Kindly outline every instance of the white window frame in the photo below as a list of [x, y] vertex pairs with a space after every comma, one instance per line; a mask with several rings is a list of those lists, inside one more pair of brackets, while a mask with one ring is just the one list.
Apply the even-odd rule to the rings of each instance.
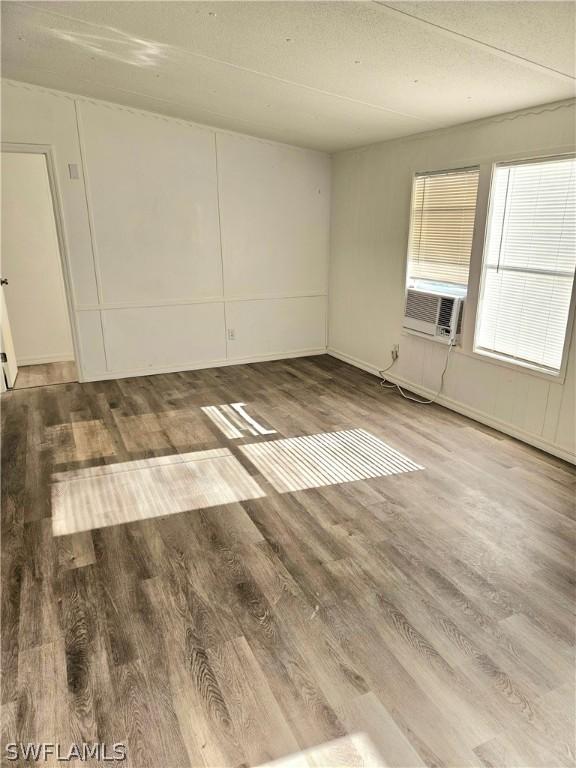
[[554, 381], [564, 381], [567, 367], [569, 349], [573, 330], [576, 295], [576, 274], [573, 280], [566, 330], [564, 338], [561, 364], [558, 371], [551, 370], [537, 364], [522, 360], [517, 360], [505, 355], [476, 347], [476, 336], [478, 332], [480, 319], [478, 311], [485, 286], [482, 279], [484, 271], [484, 261], [486, 253], [486, 244], [491, 223], [493, 213], [491, 196], [496, 168], [500, 165], [506, 164], [515, 165], [543, 162], [550, 160], [576, 158], [575, 152], [548, 154], [519, 159], [499, 161], [492, 163], [490, 170], [489, 189], [489, 197], [485, 217], [484, 234], [482, 240], [482, 251], [480, 255], [478, 282], [475, 304], [475, 315], [474, 334], [472, 340], [472, 351], [476, 357], [488, 359], [492, 362], [504, 363], [510, 368], [523, 370], [538, 374]]
[[[478, 219], [478, 196], [480, 188], [481, 174], [481, 165], [477, 163], [465, 165], [459, 165], [439, 168], [433, 170], [429, 169], [425, 171], [413, 171], [411, 181], [410, 205], [409, 210], [409, 226], [407, 240], [405, 283], [406, 291], [410, 286], [410, 234], [412, 226], [412, 216], [415, 188], [415, 182], [418, 177], [456, 173], [477, 170], [478, 172], [478, 183], [475, 216], [473, 227], [473, 235], [469, 263], [468, 281], [466, 284], [460, 283], [443, 283], [440, 281], [431, 279], [419, 278], [423, 282], [437, 283], [441, 287], [436, 291], [439, 293], [454, 293], [454, 295], [466, 297], [469, 283], [472, 264], [473, 247]], [[435, 292], [434, 288], [430, 288], [430, 292]], [[462, 291], [458, 289], [465, 289]]]
[[[574, 280], [564, 344], [562, 363], [559, 373], [543, 370], [537, 366], [526, 365], [507, 359], [474, 351], [474, 342], [477, 319], [484, 251], [484, 245], [487, 235], [489, 200], [495, 166], [504, 163], [537, 161], [541, 159], [564, 156], [570, 157], [576, 155], [576, 148], [574, 144], [535, 149], [529, 153], [508, 152], [482, 157], [466, 157], [451, 161], [432, 165], [424, 169], [420, 166], [413, 166], [410, 170], [410, 182], [408, 226], [405, 232], [406, 243], [408, 243], [410, 228], [410, 212], [412, 208], [413, 179], [418, 173], [457, 170], [467, 167], [477, 166], [480, 170], [477, 195], [476, 210], [467, 292], [465, 299], [461, 337], [458, 345], [453, 348], [452, 355], [464, 355], [488, 365], [506, 368], [513, 372], [547, 380], [551, 383], [563, 384], [566, 376], [569, 351], [574, 331], [576, 311], [576, 279]], [[409, 255], [407, 245], [404, 265], [405, 291], [408, 286]], [[407, 337], [411, 335], [404, 329], [400, 334]]]

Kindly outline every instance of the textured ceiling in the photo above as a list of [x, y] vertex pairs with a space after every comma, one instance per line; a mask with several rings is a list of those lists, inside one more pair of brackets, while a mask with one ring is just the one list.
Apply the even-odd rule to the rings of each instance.
[[89, 2], [2, 2], [2, 60], [3, 76], [306, 147], [334, 151], [411, 134], [575, 96], [575, 5], [571, 2], [533, 1], [426, 2]]

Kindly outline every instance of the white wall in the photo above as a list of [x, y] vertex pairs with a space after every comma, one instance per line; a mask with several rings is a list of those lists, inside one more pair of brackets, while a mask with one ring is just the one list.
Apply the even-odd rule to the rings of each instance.
[[[411, 187], [413, 172], [480, 164], [484, 180], [479, 191], [479, 204], [486, 206], [490, 166], [496, 160], [574, 150], [575, 109], [573, 104], [539, 114], [516, 114], [338, 154], [333, 160], [329, 338], [329, 352], [375, 372], [389, 364], [392, 344], [400, 343], [400, 358], [391, 376], [422, 393], [436, 392], [447, 350], [442, 345], [401, 333], [404, 298]], [[573, 334], [566, 379], [563, 383], [484, 359], [472, 353], [474, 313], [467, 310], [462, 349], [453, 350], [445, 382], [444, 395], [439, 402], [568, 459], [576, 454], [575, 421], [576, 352]], [[470, 284], [479, 276], [483, 232], [476, 232]]]
[[[50, 145], [53, 149], [60, 192], [80, 356], [81, 378], [89, 380], [323, 352], [326, 347], [326, 310], [330, 199], [330, 159], [323, 154], [223, 132], [165, 117], [7, 81], [3, 89], [3, 140]], [[69, 178], [68, 163], [78, 164], [80, 179]]]
[[4, 291], [18, 365], [71, 360], [74, 356], [52, 201], [45, 156], [41, 154], [27, 154], [4, 152], [2, 156], [2, 276], [10, 280]]

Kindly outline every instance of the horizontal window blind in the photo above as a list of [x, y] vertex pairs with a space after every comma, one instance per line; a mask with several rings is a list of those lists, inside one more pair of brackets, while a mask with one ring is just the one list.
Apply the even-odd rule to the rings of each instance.
[[557, 372], [561, 369], [576, 261], [576, 158], [557, 158], [547, 160], [497, 166], [493, 177], [488, 228], [484, 254], [482, 281], [475, 343], [478, 351], [485, 351]]
[[438, 173], [422, 174], [415, 176], [413, 187], [409, 243], [408, 276], [411, 280], [423, 279], [445, 283], [467, 284], [474, 226], [479, 170], [475, 168]]

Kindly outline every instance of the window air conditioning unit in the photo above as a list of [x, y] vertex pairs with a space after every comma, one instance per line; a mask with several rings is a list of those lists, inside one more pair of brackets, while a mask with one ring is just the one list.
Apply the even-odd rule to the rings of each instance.
[[410, 288], [407, 292], [403, 325], [403, 329], [412, 334], [442, 342], [454, 344], [460, 335], [464, 302], [463, 298], [448, 294], [428, 292]]

